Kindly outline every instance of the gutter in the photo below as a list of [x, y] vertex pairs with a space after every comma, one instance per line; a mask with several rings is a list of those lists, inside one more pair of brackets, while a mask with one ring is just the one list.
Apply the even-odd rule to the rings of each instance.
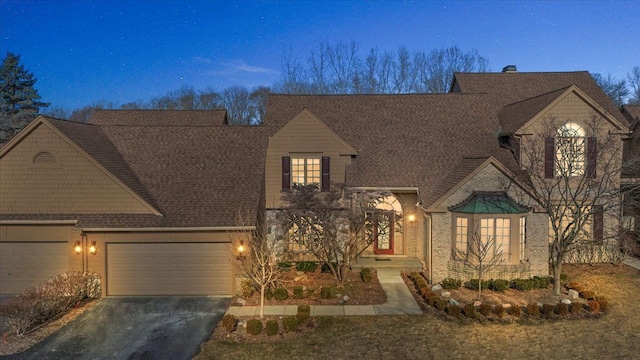
[[75, 225], [77, 224], [78, 220], [0, 220], [0, 225], [62, 225], [66, 224]]
[[175, 232], [179, 231], [186, 232], [209, 231], [247, 231], [256, 230], [256, 226], [224, 226], [222, 227], [163, 227], [141, 228], [81, 228], [81, 230], [89, 232], [159, 232], [168, 231]]

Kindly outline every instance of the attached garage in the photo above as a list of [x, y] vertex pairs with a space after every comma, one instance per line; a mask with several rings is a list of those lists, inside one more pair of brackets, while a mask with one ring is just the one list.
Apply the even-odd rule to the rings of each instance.
[[0, 242], [0, 294], [16, 294], [29, 287], [34, 286], [51, 277], [69, 270], [69, 254], [71, 250], [67, 241], [61, 241], [59, 242]]
[[205, 295], [230, 296], [233, 292], [233, 271], [229, 256], [228, 243], [195, 242], [189, 243], [162, 243], [147, 242], [143, 243], [106, 243], [106, 268], [107, 278], [106, 295], [113, 296], [174, 295]]

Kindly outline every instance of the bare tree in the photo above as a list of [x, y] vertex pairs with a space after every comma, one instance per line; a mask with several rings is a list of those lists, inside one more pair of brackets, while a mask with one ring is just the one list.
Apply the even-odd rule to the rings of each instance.
[[632, 72], [627, 75], [627, 79], [630, 87], [631, 87], [631, 97], [628, 103], [636, 105], [640, 105], [640, 66], [635, 66], [632, 71]]
[[[236, 260], [231, 259], [237, 266], [240, 272], [244, 274], [248, 279], [260, 292], [260, 318], [264, 318], [264, 304], [265, 292], [268, 287], [275, 287], [284, 275], [284, 270], [277, 264], [282, 253], [281, 248], [281, 244], [275, 239], [270, 239], [266, 236], [263, 221], [259, 221], [255, 231], [236, 233], [231, 234], [242, 248]], [[242, 220], [239, 221], [244, 224]]]
[[467, 245], [467, 249], [455, 249], [454, 259], [464, 261], [465, 265], [473, 270], [477, 274], [478, 280], [478, 299], [481, 295], [483, 275], [499, 267], [505, 261], [501, 247], [497, 246], [496, 238], [493, 236], [488, 236], [484, 239], [479, 233], [477, 227], [470, 237]]
[[334, 185], [331, 191], [319, 192], [315, 184], [296, 186], [282, 197], [287, 206], [283, 210], [281, 220], [284, 228], [290, 229], [288, 235], [290, 240], [302, 245], [317, 259], [329, 266], [338, 286], [343, 285], [351, 265], [373, 242], [373, 238], [368, 238], [363, 236], [367, 220], [367, 214], [375, 210], [376, 205], [383, 200], [385, 194], [378, 192], [367, 192], [350, 189], [342, 185]]
[[591, 74], [593, 78], [596, 82], [613, 102], [618, 107], [624, 104], [625, 98], [629, 95], [629, 91], [626, 85], [626, 81], [623, 79], [615, 79], [610, 73], [605, 77], [598, 73], [594, 73], [596, 74]]
[[[620, 134], [611, 133], [602, 127], [602, 119], [594, 115], [582, 122], [583, 126], [568, 121], [560, 122], [553, 118], [548, 118], [538, 135], [526, 135], [521, 140], [521, 164], [532, 183], [531, 192], [537, 203], [549, 217], [550, 236], [549, 259], [553, 274], [553, 293], [560, 295], [560, 277], [563, 264], [576, 245], [587, 243], [594, 245], [600, 245], [606, 235], [604, 227], [605, 214], [616, 217], [619, 204], [619, 182], [622, 163]], [[613, 233], [613, 227], [608, 233]]]

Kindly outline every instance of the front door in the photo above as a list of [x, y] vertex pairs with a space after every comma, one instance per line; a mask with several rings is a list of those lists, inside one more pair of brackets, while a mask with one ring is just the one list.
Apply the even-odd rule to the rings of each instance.
[[394, 211], [382, 211], [380, 212], [376, 212], [372, 214], [372, 233], [374, 241], [374, 254], [394, 254], [393, 248], [394, 222]]

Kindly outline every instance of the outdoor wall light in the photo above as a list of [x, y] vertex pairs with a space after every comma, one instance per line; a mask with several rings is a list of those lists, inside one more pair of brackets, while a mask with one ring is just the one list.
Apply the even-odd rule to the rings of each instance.
[[89, 247], [89, 252], [94, 255], [96, 255], [97, 251], [96, 245], [96, 241], [94, 240], [95, 241], [91, 241], [91, 243]]
[[78, 254], [80, 254], [82, 251], [81, 241], [79, 240], [77, 240], [74, 247], [74, 252]]
[[237, 259], [240, 260], [244, 260], [245, 258], [244, 251], [245, 253], [244, 241], [242, 240], [240, 240], [240, 243], [237, 249], [238, 251], [238, 255]]
[[416, 218], [414, 214], [410, 214], [408, 217], [409, 222], [413, 222], [417, 219]]

